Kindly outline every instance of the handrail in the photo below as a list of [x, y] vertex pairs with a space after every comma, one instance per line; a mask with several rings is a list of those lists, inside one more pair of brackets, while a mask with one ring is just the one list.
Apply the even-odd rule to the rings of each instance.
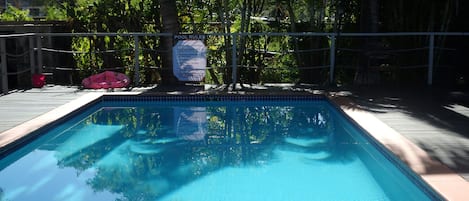
[[[440, 36], [469, 36], [469, 32], [382, 32], [372, 33], [350, 32], [332, 33], [334, 32], [260, 32], [246, 33], [242, 32], [224, 33], [220, 33], [211, 32], [207, 33], [198, 34], [196, 35], [219, 36], [230, 36], [234, 35], [239, 36], [302, 36], [340, 36], [355, 37], [390, 36], [427, 36], [431, 35]], [[90, 33], [84, 32], [70, 33], [36, 33], [14, 34], [4, 34], [0, 35], [0, 38], [35, 36], [79, 36], [83, 37], [88, 36], [124, 36], [128, 37], [135, 36], [172, 36], [175, 34], [167, 33], [134, 32], [123, 33], [111, 32], [100, 32]], [[194, 34], [192, 33], [180, 33], [181, 35], [188, 34]]]
[[[234, 35], [241, 36], [304, 36], [338, 36], [359, 37], [382, 36], [427, 36], [431, 35], [440, 36], [469, 36], [469, 32], [384, 32], [372, 33], [350, 32], [332, 33], [334, 32], [269, 32], [261, 33], [263, 32], [246, 33], [242, 32], [224, 33], [218, 33], [211, 32], [207, 33], [199, 34], [197, 35], [218, 36], [230, 36]], [[89, 33], [85, 32], [69, 33], [64, 33], [34, 33], [12, 34], [0, 34], [0, 38], [22, 37], [29, 36], [50, 36], [54, 37], [63, 36], [79, 36], [83, 37], [88, 36], [124, 36], [128, 37], [135, 36], [172, 36], [175, 34], [167, 33], [133, 32], [126, 33], [108, 32], [103, 32]], [[182, 34], [194, 34], [192, 33], [179, 33]]]
[[91, 53], [96, 54], [109, 53], [122, 52], [127, 51], [131, 51], [134, 49], [125, 48], [127, 49], [112, 50], [114, 49], [109, 50], [91, 51], [81, 51], [65, 50], [61, 50], [49, 48], [43, 48], [45, 47], [41, 48], [43, 51], [52, 52], [60, 53], [77, 54], [87, 54]]
[[41, 36], [51, 36], [51, 37], [68, 36], [86, 37], [93, 36], [122, 36], [126, 37], [141, 36], [173, 36], [173, 34], [169, 33], [152, 33], [132, 32], [126, 33], [106, 32], [97, 32], [95, 33], [37, 33], [34, 35]]
[[20, 37], [33, 36], [37, 35], [34, 33], [26, 33], [22, 34], [0, 34], [0, 38], [7, 38]]

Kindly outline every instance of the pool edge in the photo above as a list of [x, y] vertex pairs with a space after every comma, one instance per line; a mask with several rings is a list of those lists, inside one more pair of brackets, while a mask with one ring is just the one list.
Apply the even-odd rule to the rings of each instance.
[[37, 137], [36, 133], [42, 129], [46, 127], [51, 125], [59, 120], [64, 118], [68, 116], [72, 116], [74, 112], [76, 112], [82, 109], [86, 106], [98, 101], [103, 97], [104, 93], [87, 93], [65, 104], [51, 110], [34, 118], [12, 128], [7, 130], [0, 133], [0, 157], [6, 154], [17, 146], [35, 137]]
[[445, 199], [451, 201], [465, 201], [469, 196], [469, 192], [462, 189], [469, 189], [469, 183], [458, 174], [447, 167], [438, 161], [434, 160], [422, 149], [380, 120], [371, 113], [367, 111], [349, 107], [352, 102], [349, 98], [328, 96], [329, 100], [336, 105], [350, 118], [387, 149], [397, 157]]

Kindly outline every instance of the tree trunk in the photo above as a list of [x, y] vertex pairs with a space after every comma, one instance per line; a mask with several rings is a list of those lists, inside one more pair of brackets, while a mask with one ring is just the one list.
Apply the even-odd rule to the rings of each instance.
[[369, 26], [370, 32], [374, 33], [378, 32], [379, 26], [379, 0], [369, 0], [369, 4], [370, 18], [370, 26], [371, 24], [370, 28]]
[[[252, 13], [252, 1], [250, 0], [244, 0], [243, 5], [241, 11], [241, 24], [240, 33], [246, 33], [251, 31], [249, 31], [250, 25], [250, 20]], [[237, 64], [240, 66], [244, 66], [245, 60], [244, 58], [246, 53], [246, 46], [248, 38], [248, 36], [241, 36], [237, 45], [238, 45]], [[239, 72], [237, 75], [237, 80], [242, 83], [243, 83], [244, 82], [248, 82], [248, 84], [252, 84], [252, 80], [250, 78], [250, 74], [254, 73], [253, 71], [254, 69], [239, 67]], [[246, 64], [247, 67], [250, 64]], [[241, 87], [244, 87], [243, 86], [241, 83]], [[240, 78], [243, 77], [243, 79]]]
[[[290, 29], [293, 33], [297, 32], [296, 22], [297, 24], [297, 22], [293, 7], [292, 6], [291, 1], [286, 1], [288, 14], [289, 14], [290, 24]], [[299, 45], [298, 43], [299, 37], [294, 37], [292, 41], [293, 41], [294, 54], [295, 56], [297, 66], [301, 68], [302, 66], [303, 68], [304, 63], [302, 60], [302, 58], [299, 52]], [[308, 74], [310, 70], [303, 69], [299, 69], [300, 74]], [[300, 78], [302, 78], [305, 77], [300, 75]]]
[[[223, 35], [224, 41], [226, 65], [226, 68], [223, 68], [223, 74], [222, 79], [223, 77], [223, 83], [227, 84], [232, 82], [232, 68], [230, 68], [230, 67], [232, 63], [232, 53], [231, 40], [232, 40], [230, 35]], [[229, 14], [230, 8], [229, 10], [228, 0], [217, 0], [216, 2], [218, 9], [218, 19], [221, 23], [222, 25], [223, 33], [230, 33], [231, 27], [231, 23]]]
[[[159, 0], [160, 6], [160, 12], [162, 24], [162, 32], [165, 33], [178, 34], [180, 27], [178, 21], [178, 16], [176, 4], [176, 1], [170, 0]], [[172, 54], [173, 40], [172, 36], [165, 36], [161, 38], [161, 45], [163, 52], [161, 53], [162, 63], [162, 70], [161, 74], [162, 80], [162, 84], [173, 84], [177, 83], [177, 79], [175, 77], [173, 73], [173, 67]]]
[[[375, 52], [380, 49], [380, 44], [379, 40], [375, 37], [368, 37], [363, 39], [362, 44], [362, 52], [360, 56], [360, 60], [355, 74], [354, 83], [360, 85], [364, 85], [375, 84], [380, 82], [379, 73], [370, 68], [370, 64], [373, 60], [372, 55], [375, 55]], [[379, 0], [361, 0], [360, 31], [364, 33], [375, 33], [379, 31]]]

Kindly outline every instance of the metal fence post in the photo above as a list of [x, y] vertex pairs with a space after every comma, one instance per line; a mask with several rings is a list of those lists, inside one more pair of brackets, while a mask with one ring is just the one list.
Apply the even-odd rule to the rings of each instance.
[[36, 38], [37, 57], [37, 68], [38, 72], [36, 73], [42, 73], [43, 63], [42, 45], [42, 38], [39, 34]]
[[31, 73], [32, 75], [36, 73], [36, 71], [39, 71], [35, 68], [37, 68], [35, 65], [35, 59], [34, 54], [35, 56], [34, 47], [34, 38], [33, 36], [30, 36], [28, 37], [29, 41], [29, 55], [30, 65]]
[[140, 81], [139, 70], [139, 39], [138, 35], [134, 35], [134, 85], [137, 86], [138, 86]]
[[436, 36], [432, 33], [431, 32], [429, 39], [429, 45], [428, 66], [428, 70], [427, 85], [431, 86], [433, 82], [433, 77], [434, 59], [434, 36]]
[[336, 49], [335, 45], [336, 41], [335, 41], [336, 39], [335, 34], [331, 34], [330, 37], [331, 42], [330, 49], [330, 71], [329, 80], [330, 84], [332, 84], [334, 83], [334, 79], [335, 61], [335, 57]]
[[6, 49], [5, 42], [6, 38], [0, 38], [0, 71], [1, 79], [2, 93], [6, 94], [7, 92], [8, 94], [8, 81], [7, 62]]
[[237, 51], [236, 45], [237, 47], [237, 34], [233, 34], [235, 33], [231, 34], [232, 38], [232, 77], [233, 89], [237, 88], [236, 87], [237, 81], [237, 55], [236, 57]]

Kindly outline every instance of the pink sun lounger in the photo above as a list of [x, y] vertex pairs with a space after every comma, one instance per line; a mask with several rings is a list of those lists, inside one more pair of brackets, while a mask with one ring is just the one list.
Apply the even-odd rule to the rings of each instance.
[[119, 88], [123, 88], [127, 87], [130, 83], [130, 81], [129, 77], [122, 73], [119, 73], [111, 71], [105, 71], [105, 72], [93, 75], [90, 76], [82, 80], [82, 84], [84, 88], [95, 89], [100, 89]]

